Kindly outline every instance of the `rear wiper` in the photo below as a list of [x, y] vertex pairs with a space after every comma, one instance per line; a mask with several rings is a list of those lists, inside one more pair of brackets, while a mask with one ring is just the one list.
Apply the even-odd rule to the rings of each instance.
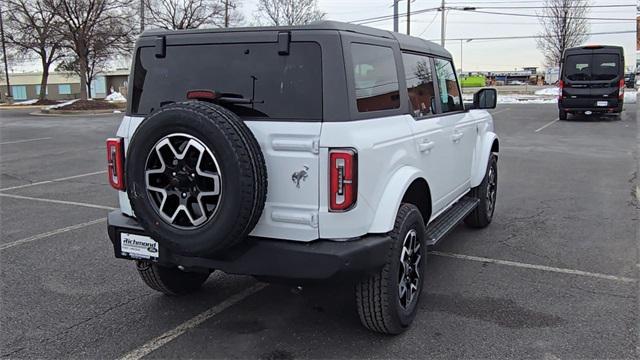
[[[243, 96], [221, 96], [214, 99], [214, 101], [218, 102], [222, 102], [230, 104], [261, 104], [265, 102], [252, 99], [241, 97]], [[222, 94], [225, 95], [232, 95], [230, 94]]]

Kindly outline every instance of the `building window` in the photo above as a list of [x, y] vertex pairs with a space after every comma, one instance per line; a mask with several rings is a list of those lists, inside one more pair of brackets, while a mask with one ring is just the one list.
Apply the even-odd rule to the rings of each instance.
[[62, 95], [70, 95], [71, 93], [71, 85], [69, 84], [59, 84], [58, 87], [58, 93]]
[[393, 109], [399, 108], [400, 104], [399, 95], [399, 88], [397, 71], [392, 48], [387, 47], [354, 43], [351, 46], [357, 106], [359, 112], [364, 112]]
[[403, 53], [403, 60], [408, 93], [412, 115], [417, 118], [429, 115], [435, 113], [435, 95], [432, 70], [431, 69], [431, 63], [429, 57], [418, 55]]
[[22, 85], [13, 85], [11, 88], [12, 95], [15, 100], [27, 100], [27, 97], [26, 86]]
[[436, 74], [438, 81], [440, 97], [442, 105], [442, 113], [464, 110], [460, 90], [452, 63], [448, 60], [440, 59], [435, 59]]
[[[39, 96], [41, 88], [41, 85], [35, 85], [35, 88], [36, 96]], [[48, 95], [48, 86], [45, 86], [45, 95]]]

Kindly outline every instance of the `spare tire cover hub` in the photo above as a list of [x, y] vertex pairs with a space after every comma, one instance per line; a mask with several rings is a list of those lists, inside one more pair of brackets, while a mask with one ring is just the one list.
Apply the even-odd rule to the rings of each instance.
[[208, 147], [201, 141], [195, 137], [188, 134], [178, 133], [173, 133], [159, 140], [152, 149], [147, 158], [145, 169], [145, 175], [146, 189], [153, 208], [164, 221], [175, 227], [187, 229], [201, 226], [214, 217], [222, 196], [221, 181], [221, 172], [216, 158]]

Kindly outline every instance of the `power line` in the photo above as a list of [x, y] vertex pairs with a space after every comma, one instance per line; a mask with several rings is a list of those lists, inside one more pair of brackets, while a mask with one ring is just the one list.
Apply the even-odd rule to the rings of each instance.
[[[459, 38], [455, 38], [447, 39], [445, 40], [455, 41], [474, 40], [472, 41], [487, 40], [499, 40], [522, 39], [531, 39], [549, 37], [551, 36], [539, 35], [528, 35], [526, 36], [517, 36], [495, 37], [477, 37]], [[636, 33], [635, 29], [632, 31], [618, 31], [602, 32], [584, 33], [580, 35], [587, 35], [591, 36], [600, 35], [625, 34], [628, 33]], [[431, 39], [428, 41], [437, 41], [437, 39]]]
[[[538, 15], [530, 14], [509, 13], [505, 13], [488, 11], [476, 10], [471, 11], [466, 12], [489, 14], [507, 16], [529, 17], [542, 18], [555, 18], [555, 16]], [[619, 21], [627, 21], [632, 22], [630, 21], [636, 22], [636, 19], [626, 18], [602, 18], [580, 17], [567, 17], [567, 19], [593, 20]], [[463, 9], [452, 8], [452, 10], [461, 10]]]

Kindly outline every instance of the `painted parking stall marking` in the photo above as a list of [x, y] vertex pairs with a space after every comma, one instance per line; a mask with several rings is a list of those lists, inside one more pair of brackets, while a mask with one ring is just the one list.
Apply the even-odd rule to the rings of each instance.
[[452, 258], [468, 260], [510, 266], [529, 269], [560, 273], [604, 279], [629, 283], [637, 282], [638, 280], [633, 278], [588, 272], [580, 270], [552, 267], [548, 266], [531, 264], [505, 260], [494, 259], [483, 257], [436, 251], [431, 251], [430, 254], [435, 255]]

